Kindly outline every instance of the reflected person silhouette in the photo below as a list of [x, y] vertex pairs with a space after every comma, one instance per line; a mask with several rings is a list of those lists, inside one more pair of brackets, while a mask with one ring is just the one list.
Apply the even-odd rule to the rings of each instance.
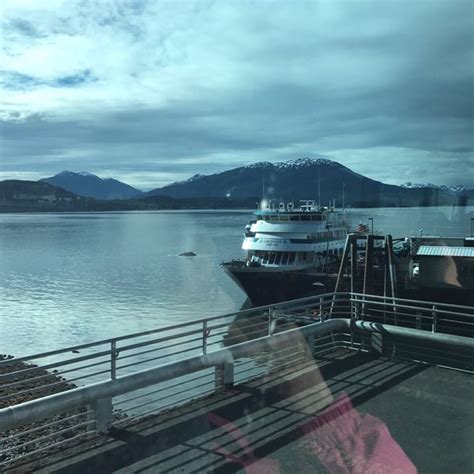
[[[372, 415], [357, 411], [346, 392], [333, 393], [325, 379], [303, 335], [298, 330], [291, 346], [298, 357], [291, 370], [279, 373], [280, 378], [278, 385], [261, 391], [257, 403], [270, 424], [281, 424], [281, 419], [272, 420], [273, 413], [281, 407], [289, 413], [301, 415], [295, 432], [290, 439], [290, 443], [297, 439], [296, 447], [292, 445], [292, 454], [295, 458], [294, 472], [325, 472], [341, 474], [384, 473], [416, 473], [417, 469], [393, 437], [384, 422]], [[287, 470], [273, 453], [261, 455], [262, 439], [255, 441], [255, 432], [261, 430], [262, 415], [248, 411], [245, 424], [232, 420], [228, 420], [214, 412], [208, 413], [208, 422], [223, 434], [213, 444], [213, 449], [230, 463], [250, 474], [257, 473], [279, 473]], [[264, 319], [258, 321], [259, 335], [252, 332], [246, 334], [244, 321], [240, 319], [231, 328], [232, 340], [238, 343], [264, 335]], [[271, 350], [282, 351], [280, 345]]]

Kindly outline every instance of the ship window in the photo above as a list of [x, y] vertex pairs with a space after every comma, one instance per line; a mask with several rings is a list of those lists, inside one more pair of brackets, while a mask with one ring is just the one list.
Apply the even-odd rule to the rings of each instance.
[[290, 252], [289, 255], [288, 260], [288, 264], [290, 265], [294, 263], [295, 258], [295, 254], [294, 252]]
[[308, 221], [310, 220], [310, 216], [308, 215], [301, 215], [301, 220], [304, 221]]
[[298, 215], [292, 215], [291, 217], [290, 215], [290, 220], [293, 221], [298, 221], [300, 220], [300, 216]]
[[289, 220], [289, 216], [285, 214], [286, 215], [281, 215], [280, 218], [281, 221], [287, 221]]
[[275, 264], [279, 265], [280, 263], [281, 265], [282, 257], [282, 252], [278, 252], [276, 253]]
[[286, 265], [288, 260], [288, 252], [283, 252], [282, 255], [281, 263], [282, 265]]
[[302, 252], [301, 254], [301, 258], [304, 262], [305, 261], [307, 257], [307, 253], [306, 252]]

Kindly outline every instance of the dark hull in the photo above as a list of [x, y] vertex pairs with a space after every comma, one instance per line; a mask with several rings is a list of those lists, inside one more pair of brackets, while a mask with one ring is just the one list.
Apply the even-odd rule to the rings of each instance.
[[422, 300], [450, 304], [469, 306], [474, 306], [474, 289], [466, 288], [459, 288], [455, 287], [449, 288], [437, 288], [420, 287], [412, 289], [400, 288], [398, 296], [401, 298]]
[[252, 270], [248, 268], [243, 269], [239, 267], [224, 266], [225, 270], [231, 277], [245, 292], [253, 305], [258, 306], [265, 305], [324, 293], [333, 290], [335, 279], [324, 275], [319, 275], [305, 271], [264, 271]]

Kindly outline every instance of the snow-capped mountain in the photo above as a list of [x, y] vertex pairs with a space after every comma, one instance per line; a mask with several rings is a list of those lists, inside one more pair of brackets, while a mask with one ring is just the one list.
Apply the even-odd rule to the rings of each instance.
[[69, 191], [81, 196], [107, 200], [112, 199], [126, 199], [135, 197], [139, 197], [142, 193], [141, 191], [113, 178], [107, 178], [103, 179], [91, 173], [83, 171], [79, 172], [63, 171], [54, 176], [40, 180]]
[[345, 204], [355, 206], [400, 206], [456, 204], [458, 197], [452, 193], [441, 189], [403, 187], [385, 184], [365, 177], [351, 170], [342, 164], [319, 155], [313, 158], [306, 157], [288, 161], [275, 163], [265, 161], [210, 175], [194, 175], [190, 179], [165, 186], [149, 192], [144, 196], [167, 196], [175, 198], [227, 198], [239, 200], [252, 198], [259, 201], [263, 196], [267, 199], [292, 201], [296, 202], [301, 199], [315, 199], [326, 205], [335, 198], [338, 206], [342, 204], [343, 189]]
[[338, 167], [342, 168], [344, 166], [337, 162], [324, 157], [314, 158], [310, 158], [307, 157], [303, 158], [298, 158], [298, 159], [275, 163], [274, 165], [277, 169], [302, 168], [316, 166], [320, 165]]
[[462, 192], [466, 191], [466, 187], [461, 185], [450, 185], [452, 186], [444, 185], [438, 185], [431, 183], [417, 183], [407, 182], [403, 184], [402, 183], [401, 187], [409, 189], [414, 189], [429, 188], [438, 189], [456, 194], [462, 193]]
[[241, 169], [245, 169], [266, 168], [270, 167], [281, 170], [288, 169], [295, 169], [311, 167], [317, 165], [321, 165], [339, 167], [343, 168], [344, 166], [337, 162], [329, 159], [321, 155], [317, 158], [311, 158], [307, 157], [291, 160], [280, 162], [272, 163], [267, 161], [259, 162], [248, 165], [241, 167]]

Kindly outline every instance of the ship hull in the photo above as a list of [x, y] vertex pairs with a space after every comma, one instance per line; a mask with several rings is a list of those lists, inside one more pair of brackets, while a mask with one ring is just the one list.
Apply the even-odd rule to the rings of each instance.
[[254, 269], [246, 267], [234, 267], [224, 265], [224, 269], [228, 274], [241, 288], [247, 295], [253, 305], [256, 306], [266, 305], [275, 303], [324, 293], [332, 290], [334, 286], [335, 281], [333, 277], [321, 274], [314, 273], [307, 270], [287, 271], [276, 270], [270, 271], [262, 271], [262, 269]]

